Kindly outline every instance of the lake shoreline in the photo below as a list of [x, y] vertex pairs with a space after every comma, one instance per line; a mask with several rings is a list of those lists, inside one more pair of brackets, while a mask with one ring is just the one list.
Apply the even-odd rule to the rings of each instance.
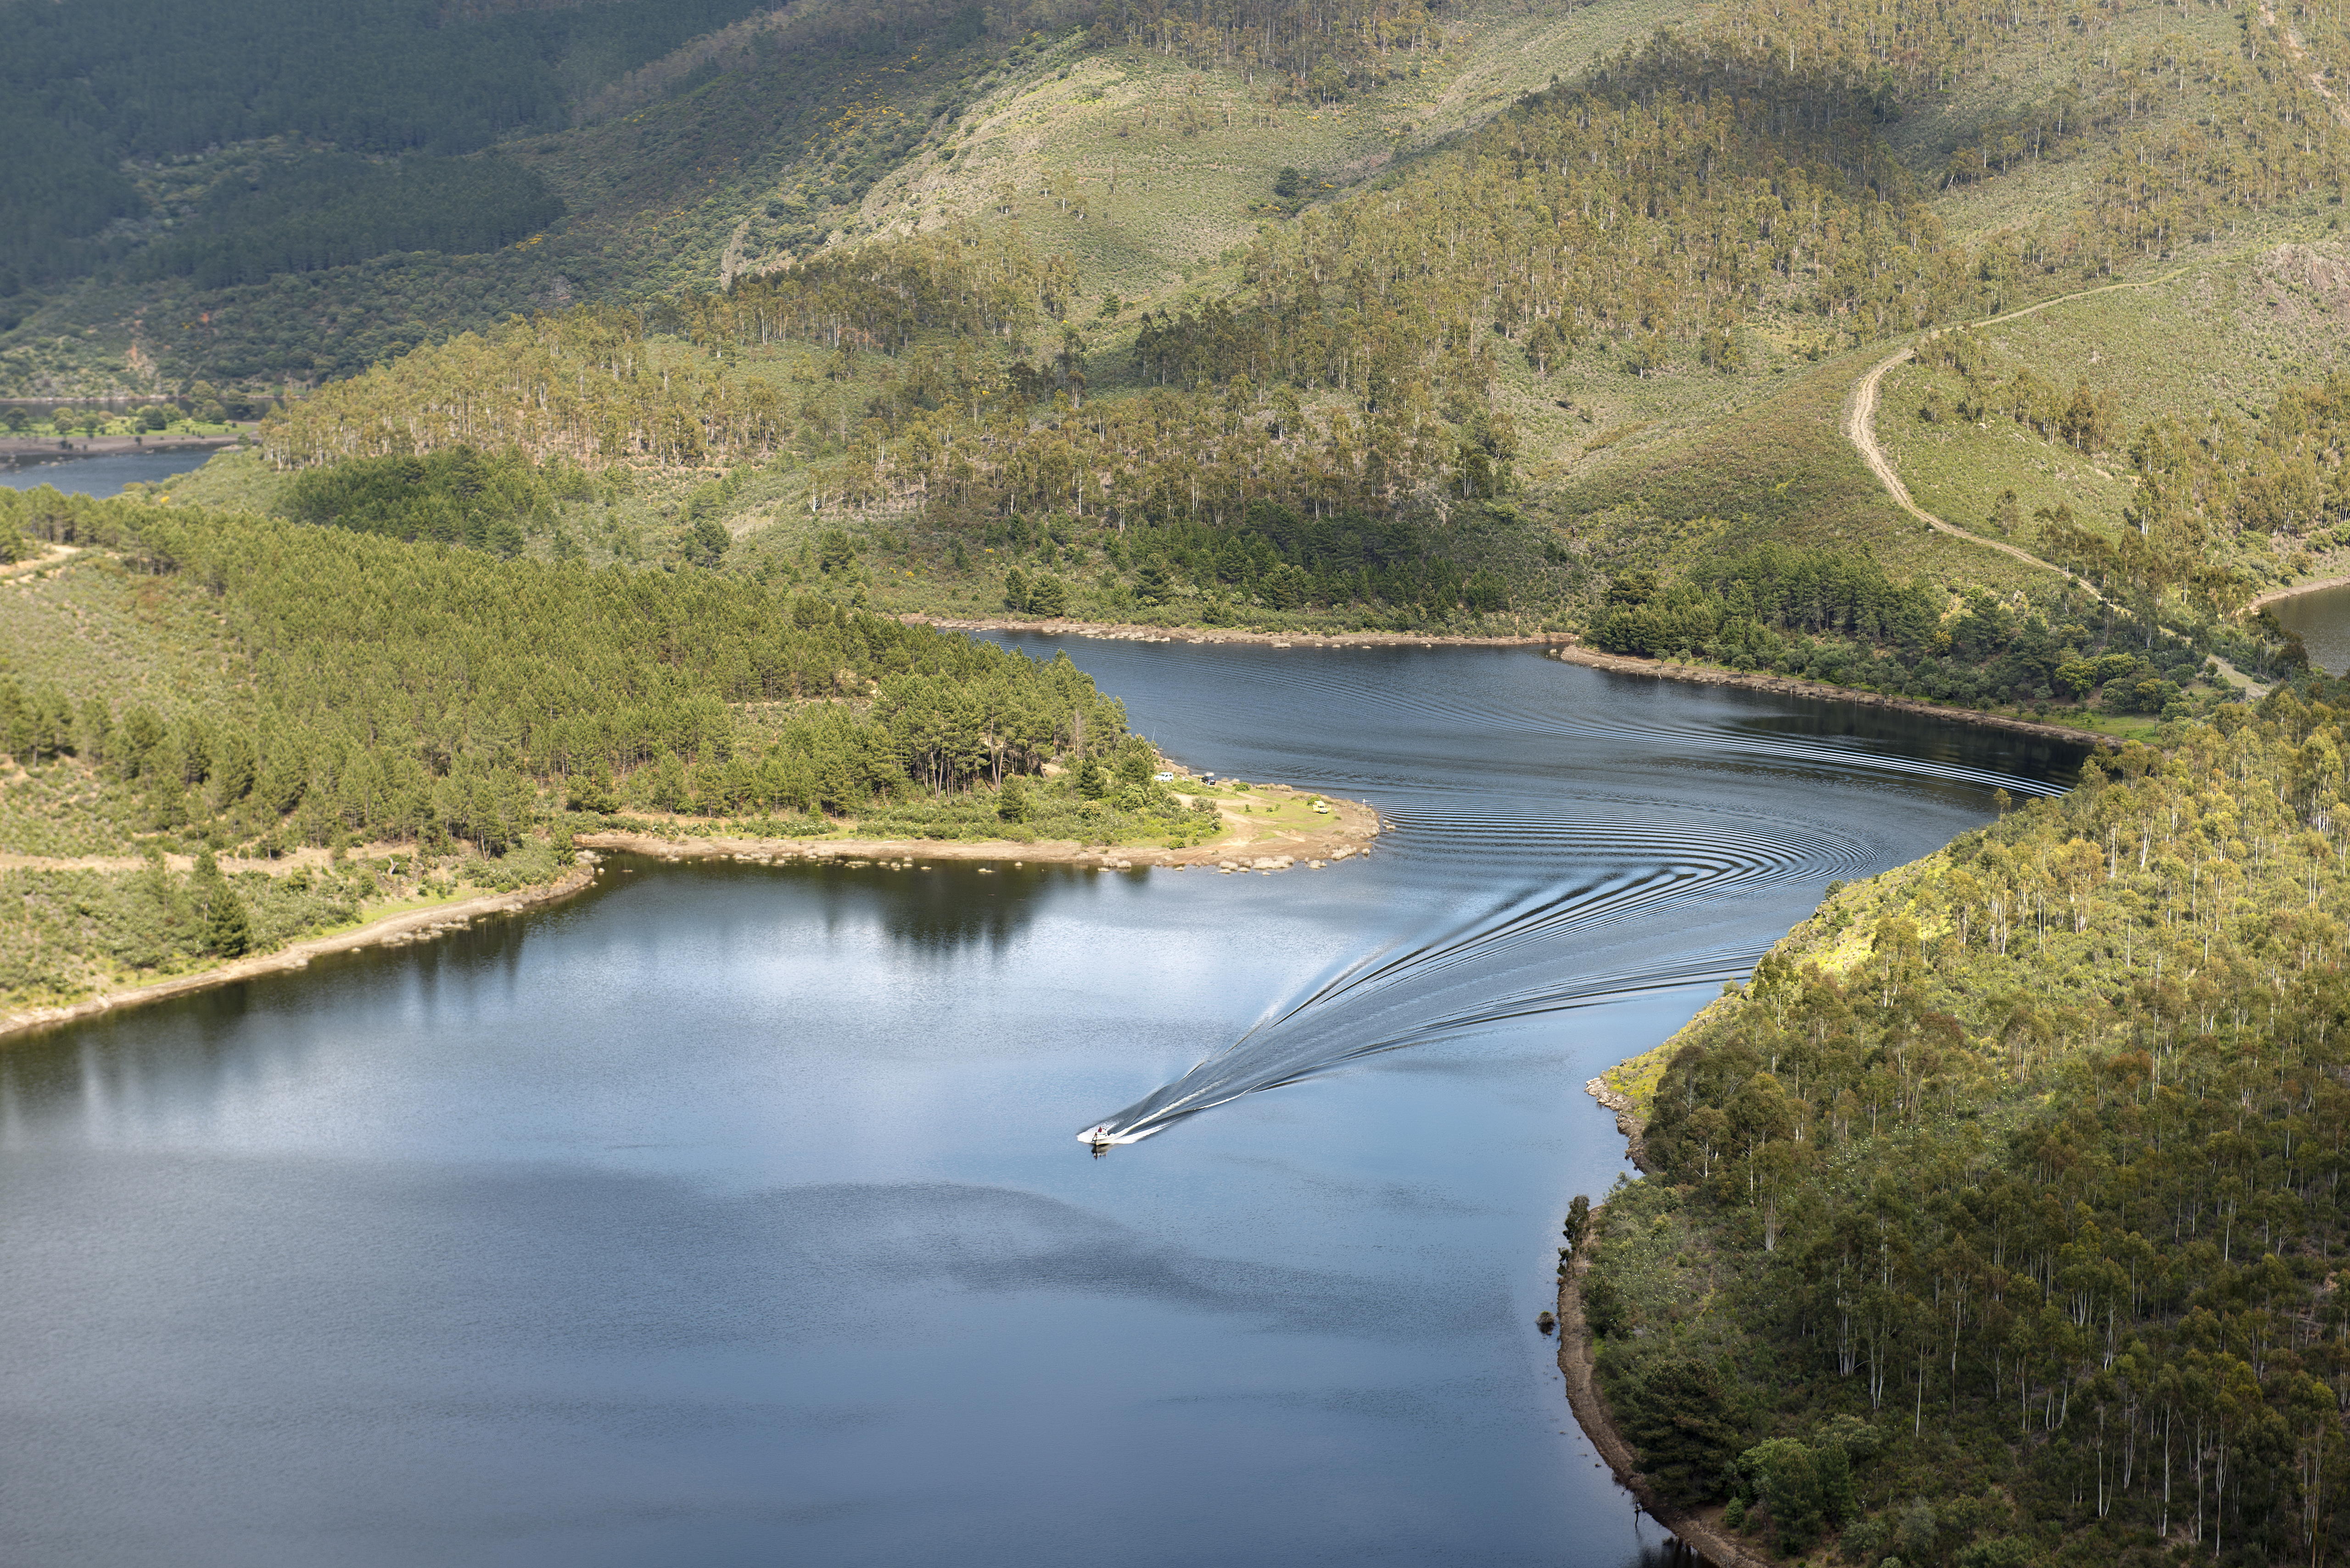
[[[573, 844], [592, 852], [630, 853], [664, 860], [720, 859], [744, 863], [871, 864], [917, 860], [1065, 865], [1110, 870], [1204, 868], [1225, 874], [1264, 873], [1335, 866], [1367, 854], [1385, 827], [1374, 807], [1325, 794], [1270, 784], [1256, 786], [1265, 799], [1326, 799], [1332, 806], [1332, 823], [1319, 831], [1274, 830], [1249, 842], [1180, 847], [1089, 846], [1076, 841], [737, 838], [688, 831], [674, 836], [621, 829], [576, 834]], [[267, 975], [301, 970], [317, 956], [373, 947], [407, 945], [492, 914], [511, 913], [569, 898], [593, 886], [601, 853], [592, 853], [555, 881], [388, 914], [346, 931], [296, 941], [278, 950], [61, 1004], [0, 1013], [0, 1040]], [[681, 818], [681, 826], [708, 826]]]
[[[1565, 1378], [1568, 1403], [1580, 1426], [1618, 1482], [1634, 1498], [1641, 1509], [1715, 1568], [1776, 1568], [1773, 1563], [1748, 1552], [1719, 1531], [1713, 1521], [1661, 1499], [1639, 1469], [1637, 1454], [1616, 1425], [1596, 1376], [1596, 1353], [1581, 1306], [1580, 1282], [1599, 1242], [1591, 1240], [1570, 1259], [1559, 1280], [1556, 1310], [1559, 1347], [1556, 1362]], [[1595, 1235], [1604, 1214], [1604, 1208], [1594, 1210]]]
[[59, 445], [59, 440], [13, 437], [0, 438], [0, 465], [17, 466], [21, 461], [62, 462], [107, 456], [157, 454], [235, 447], [244, 439], [240, 433], [205, 436], [108, 437], [60, 438], [67, 444]]
[[[2123, 741], [2098, 732], [1793, 678], [1607, 653], [1586, 647], [1573, 632], [1477, 636], [1388, 632], [1284, 632], [1057, 619], [963, 618], [905, 613], [899, 621], [956, 631], [1032, 632], [1099, 639], [1164, 643], [1240, 643], [1280, 648], [1418, 647], [1538, 648], [1559, 660], [1612, 672], [1858, 704], [2073, 743], [2119, 750]], [[2350, 583], [2345, 577], [2291, 590], [2296, 592]]]
[[2122, 740], [2096, 732], [1799, 679], [1605, 653], [1577, 645], [1551, 648], [1547, 656], [1567, 662], [1612, 672], [1699, 684], [1728, 687], [1881, 708], [1918, 716], [2025, 734], [2038, 738], [2119, 750]]
[[2306, 594], [2350, 586], [2350, 575], [2338, 575], [2303, 583], [2272, 589], [2255, 597], [2247, 603], [2246, 609], [2250, 612], [2256, 612], [2269, 606]]
[[593, 885], [596, 868], [590, 864], [576, 867], [556, 881], [392, 913], [342, 932], [299, 940], [269, 953], [252, 955], [196, 971], [99, 994], [70, 1004], [25, 1009], [0, 1015], [0, 1040], [268, 975], [303, 970], [317, 957], [377, 946], [400, 946], [492, 914], [509, 913], [568, 898]]
[[897, 617], [902, 623], [957, 631], [1028, 632], [1099, 639], [1162, 643], [1233, 643], [1276, 647], [1554, 647], [1575, 641], [1574, 634], [1562, 632], [1519, 635], [1471, 635], [1391, 632], [1277, 632], [1235, 628], [1173, 627], [1060, 618], [949, 618], [910, 612]]
[[[1077, 840], [940, 840], [911, 838], [790, 838], [737, 837], [687, 831], [672, 836], [626, 828], [574, 833], [573, 843], [590, 849], [639, 854], [667, 860], [703, 858], [759, 862], [843, 863], [939, 860], [1025, 864], [1059, 864], [1108, 869], [1210, 867], [1267, 871], [1336, 863], [1368, 853], [1372, 843], [1386, 828], [1374, 807], [1326, 794], [1274, 784], [1259, 784], [1254, 793], [1273, 802], [1323, 799], [1332, 806], [1330, 824], [1313, 831], [1276, 830], [1243, 843], [1222, 842], [1171, 848], [1150, 846], [1089, 845]], [[1254, 826], [1227, 814], [1228, 826]]]

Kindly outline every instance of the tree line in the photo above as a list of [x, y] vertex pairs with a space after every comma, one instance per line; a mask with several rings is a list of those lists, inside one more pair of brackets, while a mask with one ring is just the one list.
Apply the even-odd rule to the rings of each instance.
[[1730, 1524], [1792, 1555], [1838, 1527], [1846, 1556], [1971, 1563], [2331, 1561], [2350, 1522], [2350, 1316], [2336, 1288], [2336, 1242], [2349, 1245], [2350, 1074], [2347, 690], [2314, 678], [2090, 766], [2076, 792], [2033, 805], [1916, 864], [1840, 891], [1672, 1043], [1617, 1074], [1644, 1101], [1646, 1179], [1612, 1195], [1586, 1290], [1610, 1399], [1642, 1446], [1644, 1466], [1687, 1499], [1731, 1498]]
[[1890, 578], [1872, 558], [1849, 552], [1767, 545], [1700, 564], [1677, 581], [1660, 585], [1652, 573], [1627, 572], [1613, 580], [1593, 625], [1592, 642], [1605, 651], [1652, 658], [1677, 657], [1964, 705], [1991, 703], [2085, 705], [2095, 700], [2113, 712], [2185, 712], [2187, 690], [2208, 678], [2209, 633], [2201, 642], [2071, 587], [2047, 587], [2016, 603], [1978, 587], [1961, 594]]
[[69, 732], [48, 694], [0, 695], [0, 718], [20, 755], [70, 751], [145, 792], [161, 826], [225, 815], [254, 832], [321, 842], [338, 833], [394, 838], [459, 837], [495, 853], [567, 801], [605, 812], [629, 802], [735, 812], [836, 812], [993, 788], [1054, 761], [1113, 751], [1127, 734], [1123, 709], [1063, 659], [1050, 663], [719, 574], [590, 569], [286, 522], [15, 491], [0, 496], [0, 526], [110, 547], [140, 569], [205, 588], [250, 664], [259, 712], [248, 726], [200, 711], [112, 711], [99, 698], [75, 707]]

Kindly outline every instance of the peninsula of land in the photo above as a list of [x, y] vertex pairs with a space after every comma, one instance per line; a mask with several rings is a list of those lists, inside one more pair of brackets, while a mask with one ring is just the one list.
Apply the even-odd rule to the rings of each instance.
[[[477, 919], [567, 898], [593, 886], [603, 853], [636, 854], [666, 860], [723, 859], [748, 864], [928, 868], [942, 862], [1056, 865], [1110, 871], [1204, 869], [1226, 875], [1325, 868], [1368, 854], [1384, 827], [1375, 807], [1277, 783], [1174, 792], [1185, 806], [1211, 805], [1220, 817], [1221, 830], [1211, 841], [1176, 847], [1090, 844], [1075, 840], [941, 840], [856, 836], [853, 823], [842, 837], [794, 838], [751, 835], [723, 819], [673, 816], [576, 833], [575, 862], [546, 881], [471, 896], [395, 899], [390, 909], [351, 928], [60, 1004], [26, 1007], [0, 1014], [0, 1038], [51, 1028], [101, 1013], [307, 967], [317, 956], [373, 946], [400, 946], [464, 929]], [[0, 854], [0, 869], [130, 873], [149, 864], [141, 857], [113, 856], [55, 857]], [[312, 848], [268, 859], [224, 859], [217, 863], [223, 876], [306, 876], [333, 864], [327, 851]], [[399, 862], [413, 857], [413, 847], [387, 842], [353, 851], [352, 863]], [[195, 857], [163, 856], [161, 868], [182, 876], [194, 871]]]

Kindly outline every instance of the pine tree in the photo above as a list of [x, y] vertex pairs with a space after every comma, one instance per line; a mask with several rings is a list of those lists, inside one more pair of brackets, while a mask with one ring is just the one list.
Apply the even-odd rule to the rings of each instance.
[[243, 903], [229, 886], [210, 847], [201, 850], [194, 864], [192, 880], [195, 894], [203, 900], [207, 910], [206, 947], [224, 958], [242, 957], [252, 946], [250, 918]]
[[211, 898], [207, 931], [207, 946], [220, 956], [232, 959], [244, 955], [252, 947], [252, 933], [249, 915], [242, 900], [224, 883], [214, 890]]
[[1136, 595], [1140, 602], [1150, 606], [1161, 603], [1172, 596], [1173, 588], [1164, 559], [1153, 554], [1144, 561], [1137, 576]]

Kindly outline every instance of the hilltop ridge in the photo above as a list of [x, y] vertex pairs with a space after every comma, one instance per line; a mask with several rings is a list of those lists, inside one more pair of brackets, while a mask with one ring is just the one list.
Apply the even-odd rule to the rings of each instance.
[[[536, 467], [513, 525], [463, 536], [529, 555], [756, 572], [889, 612], [1359, 629], [1586, 633], [1610, 653], [1698, 659], [2131, 732], [2293, 667], [2296, 646], [2242, 606], [2342, 565], [2350, 525], [2333, 366], [2350, 324], [2338, 198], [2350, 147], [2332, 79], [2345, 35], [2329, 16], [2121, 3], [2091, 15], [2036, 5], [1971, 15], [1904, 3], [1873, 28], [1829, 5], [1396, 7], [1341, 19], [1270, 1], [1215, 24], [1121, 10], [990, 18], [967, 7], [817, 5], [740, 16], [657, 57], [573, 80], [569, 126], [517, 130], [493, 151], [566, 216], [488, 260], [466, 332], [348, 375], [382, 316], [341, 315], [250, 459], [182, 483], [179, 493], [322, 520], [382, 475], [339, 465], [496, 452]], [[383, 257], [242, 286], [296, 344], [337, 278], [425, 276]], [[1884, 579], [1833, 612], [1784, 597], [1843, 556]], [[535, 315], [485, 321], [527, 279]], [[1866, 607], [1907, 593], [1898, 630]]]

